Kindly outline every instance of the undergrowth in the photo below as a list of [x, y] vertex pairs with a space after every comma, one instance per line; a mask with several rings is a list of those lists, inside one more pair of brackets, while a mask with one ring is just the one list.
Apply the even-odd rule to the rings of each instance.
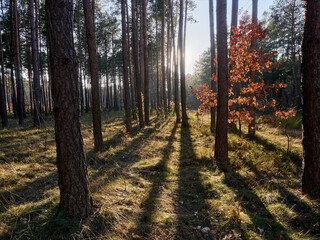
[[[281, 128], [273, 128], [264, 124], [258, 131], [256, 138], [249, 139], [244, 136], [241, 140], [235, 133], [229, 133], [229, 163], [214, 162], [213, 155], [214, 136], [209, 131], [209, 116], [202, 117], [201, 122], [197, 121], [194, 111], [189, 113], [190, 128], [183, 128], [174, 122], [176, 117], [170, 115], [168, 118], [152, 116], [151, 125], [140, 131], [135, 121], [132, 133], [125, 132], [121, 113], [103, 113], [104, 153], [93, 152], [93, 137], [90, 113], [82, 117], [82, 131], [90, 181], [91, 192], [95, 208], [94, 214], [84, 221], [77, 221], [57, 212], [59, 199], [55, 161], [55, 151], [53, 121], [50, 117], [46, 120], [46, 126], [38, 130], [33, 128], [31, 122], [27, 121], [20, 128], [11, 118], [8, 129], [0, 130], [0, 239], [7, 239], [246, 239], [320, 239], [320, 203], [301, 194], [301, 133], [300, 129], [292, 130], [290, 155], [286, 155], [286, 138]], [[226, 172], [221, 170], [226, 163], [228, 167]]]

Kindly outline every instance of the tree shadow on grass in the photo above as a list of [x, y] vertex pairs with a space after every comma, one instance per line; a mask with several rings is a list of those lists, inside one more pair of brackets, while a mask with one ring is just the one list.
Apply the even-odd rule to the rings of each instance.
[[[254, 231], [263, 235], [263, 239], [271, 240], [278, 239], [291, 239], [288, 235], [286, 230], [274, 217], [269, 211], [258, 196], [254, 191], [250, 185], [248, 184], [249, 180], [238, 173], [230, 166], [227, 171], [224, 171], [225, 175], [224, 183], [234, 192], [237, 201], [244, 210], [245, 212], [250, 218], [252, 222]], [[243, 239], [250, 239], [250, 236], [239, 226], [239, 230], [241, 231]], [[215, 161], [217, 165], [220, 170], [224, 169], [225, 165], [220, 163], [219, 161]]]
[[138, 226], [134, 233], [146, 237], [146, 239], [150, 239], [151, 237], [150, 235], [152, 231], [152, 219], [156, 210], [157, 202], [159, 198], [162, 186], [166, 183], [167, 171], [168, 171], [167, 166], [171, 154], [173, 150], [173, 145], [177, 128], [177, 124], [175, 124], [171, 132], [168, 142], [166, 146], [162, 151], [163, 153], [163, 157], [156, 166], [152, 167], [149, 172], [151, 176], [152, 186], [147, 198], [141, 205], [143, 211], [138, 221]]
[[215, 228], [209, 213], [211, 209], [209, 205], [206, 201], [208, 198], [209, 193], [207, 188], [202, 183], [200, 172], [201, 167], [201, 162], [197, 159], [194, 151], [189, 127], [181, 128], [180, 150], [178, 179], [178, 198], [175, 207], [175, 211], [177, 215], [177, 230], [175, 239], [214, 239], [215, 236], [210, 231], [206, 234], [202, 233], [200, 229], [196, 229], [197, 226], [208, 227], [212, 230]]
[[[244, 165], [248, 166], [254, 173], [257, 177], [256, 182], [259, 185], [263, 187], [264, 185], [268, 184], [270, 188], [277, 190], [280, 194], [283, 200], [282, 202], [286, 204], [288, 208], [293, 211], [297, 214], [294, 218], [289, 220], [289, 224], [291, 225], [293, 229], [297, 230], [316, 238], [320, 238], [320, 207], [316, 210], [309, 205], [302, 199], [300, 199], [287, 189], [285, 185], [272, 180], [278, 178], [274, 173], [258, 170], [257, 166], [251, 161], [242, 161]], [[257, 142], [259, 144], [263, 145], [263, 143]]]
[[[140, 156], [136, 152], [140, 149], [141, 145], [145, 143], [147, 139], [157, 132], [161, 130], [164, 125], [168, 124], [168, 120], [161, 124], [159, 121], [155, 122], [153, 127], [144, 128], [142, 131], [135, 133], [138, 134], [139, 132], [139, 135], [129, 143], [126, 147], [119, 151], [113, 154], [107, 161], [103, 160], [99, 160], [97, 164], [90, 166], [96, 172], [90, 177], [90, 181], [98, 187], [92, 190], [96, 191], [110, 182], [114, 181], [123, 174], [123, 170], [127, 167], [132, 165], [140, 159]], [[117, 136], [114, 136], [108, 143], [108, 141], [104, 144], [110, 144], [110, 142], [119, 140], [116, 140]], [[94, 151], [92, 151], [87, 154], [87, 158], [89, 156], [95, 155]]]
[[42, 199], [45, 192], [57, 186], [57, 173], [58, 172], [54, 171], [42, 177], [39, 177], [23, 186], [16, 187], [11, 190], [5, 191], [2, 194], [0, 191], [0, 202], [1, 200], [0, 209], [0, 214], [6, 212], [10, 207], [15, 206]]

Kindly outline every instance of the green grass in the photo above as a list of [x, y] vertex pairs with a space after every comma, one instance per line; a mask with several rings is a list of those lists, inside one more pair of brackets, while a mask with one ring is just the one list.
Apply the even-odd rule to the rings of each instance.
[[[109, 112], [102, 115], [103, 121], [104, 153], [93, 153], [93, 139], [90, 113], [82, 117], [82, 131], [89, 172], [90, 186], [95, 208], [94, 214], [84, 221], [79, 222], [69, 218], [62, 213], [57, 214], [59, 199], [55, 161], [55, 151], [53, 122], [50, 116], [46, 121], [46, 126], [39, 130], [34, 129], [29, 119], [20, 128], [12, 118], [9, 123], [9, 129], [0, 130], [0, 239], [298, 239], [320, 239], [320, 203], [301, 194], [301, 130], [292, 130], [290, 155], [286, 154], [286, 138], [281, 128], [275, 128], [265, 125], [261, 126], [255, 139], [239, 138], [234, 133], [229, 133], [229, 164], [226, 171], [221, 170], [225, 163], [213, 162], [213, 152], [214, 138], [209, 131], [209, 117], [204, 115], [199, 123], [194, 112], [189, 112], [190, 127], [181, 129], [181, 125], [174, 122], [175, 117], [170, 115], [168, 119], [152, 115], [151, 125], [139, 131], [135, 121], [132, 133], [125, 137], [121, 131], [124, 127], [122, 113]], [[208, 233], [202, 233], [198, 226], [211, 228]]]

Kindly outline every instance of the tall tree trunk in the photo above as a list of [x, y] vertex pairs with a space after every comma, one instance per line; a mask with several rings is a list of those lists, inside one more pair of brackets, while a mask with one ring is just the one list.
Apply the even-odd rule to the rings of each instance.
[[14, 27], [15, 53], [15, 69], [16, 75], [17, 95], [17, 110], [19, 122], [19, 124], [22, 124], [24, 119], [23, 114], [24, 107], [23, 94], [23, 83], [21, 71], [21, 60], [20, 45], [20, 41], [18, 19], [17, 0], [13, 0], [13, 4], [14, 22]]
[[39, 66], [39, 62], [38, 47], [37, 43], [36, 34], [34, 8], [34, 2], [33, 0], [29, 0], [29, 16], [31, 32], [31, 41], [32, 55], [33, 77], [33, 81], [34, 103], [34, 113], [33, 124], [38, 127], [40, 126], [41, 118], [41, 92], [40, 83]]
[[77, 19], [77, 30], [78, 48], [78, 55], [79, 69], [79, 73], [80, 91], [80, 111], [82, 115], [84, 112], [84, 100], [83, 91], [82, 74], [82, 61], [81, 44], [81, 31], [80, 14], [81, 4], [81, 0], [78, 0], [78, 4]]
[[218, 76], [218, 89], [217, 122], [216, 126], [215, 147], [215, 159], [219, 161], [228, 161], [228, 138], [227, 134], [228, 114], [228, 64], [227, 41], [227, 23], [226, 19], [227, 1], [225, 0], [218, 0], [217, 3], [216, 16], [217, 14], [217, 44]]
[[[250, 93], [249, 100], [249, 115], [252, 120], [249, 122], [248, 129], [248, 133], [249, 137], [254, 137], [255, 135], [255, 115], [254, 98], [254, 94], [252, 93]], [[252, 3], [252, 20], [253, 24], [257, 24], [257, 18], [258, 0], [253, 0]], [[250, 73], [250, 83], [254, 83], [255, 81], [255, 74], [256, 74], [254, 70], [251, 70]], [[256, 38], [253, 38], [253, 39], [251, 43], [251, 48], [254, 49], [256, 48]]]
[[171, 111], [171, 105], [170, 107], [171, 101], [171, 50], [172, 50], [171, 46], [172, 40], [171, 41], [170, 25], [170, 21], [168, 16], [167, 25], [167, 77], [168, 97], [168, 103], [167, 107], [169, 112]]
[[[230, 40], [232, 39], [233, 33], [233, 28], [237, 28], [238, 16], [238, 0], [232, 0], [232, 10], [231, 23], [230, 36]], [[240, 92], [239, 84], [238, 83], [234, 83], [234, 95], [231, 97], [236, 98], [239, 96]], [[235, 122], [230, 122], [229, 124], [229, 128], [234, 131], [237, 127]], [[236, 110], [237, 105], [236, 107], [235, 103], [232, 107], [231, 105], [231, 110]], [[229, 67], [229, 71], [230, 73], [233, 67], [231, 64]], [[239, 120], [239, 124], [241, 124], [240, 122], [240, 118]]]
[[181, 90], [181, 96], [182, 116], [182, 126], [187, 126], [188, 124], [188, 122], [186, 110], [186, 99], [185, 80], [185, 65], [184, 46], [183, 32], [183, 28], [184, 12], [183, 14], [184, 6], [184, 1], [182, 0], [180, 0], [180, 9], [179, 28], [179, 37], [178, 42], [179, 42], [180, 62]]
[[147, 15], [146, 8], [146, 0], [142, 0], [142, 16], [143, 42], [143, 48], [144, 68], [144, 104], [145, 118], [145, 122], [148, 126], [150, 122], [149, 111], [149, 77], [148, 60], [148, 56], [147, 37], [147, 20], [146, 13]]
[[114, 110], [117, 111], [119, 110], [118, 100], [117, 93], [116, 76], [115, 69], [115, 50], [113, 34], [112, 32], [112, 58], [113, 64], [112, 71], [113, 75], [114, 89]]
[[168, 0], [169, 4], [170, 17], [171, 25], [172, 42], [173, 46], [173, 55], [174, 73], [174, 97], [175, 107], [176, 119], [177, 123], [180, 123], [180, 114], [179, 95], [179, 90], [178, 71], [178, 61], [176, 53], [175, 40], [175, 33], [173, 17], [173, 5], [172, 0]]
[[156, 12], [156, 87], [157, 95], [156, 93], [157, 101], [157, 107], [159, 111], [161, 107], [160, 90], [161, 92], [160, 87], [159, 70], [159, 57], [158, 50], [159, 52], [158, 39], [158, 0], [156, 0], [155, 4]]
[[139, 64], [138, 41], [138, 28], [136, 22], [136, 10], [137, 12], [136, 4], [136, 0], [131, 0], [132, 16], [132, 43], [133, 53], [134, 71], [134, 75], [136, 88], [137, 102], [138, 108], [139, 124], [140, 128], [143, 128], [144, 126], [143, 111], [142, 106], [141, 85]]
[[294, 0], [292, 0], [291, 22], [290, 31], [290, 40], [291, 50], [290, 48], [291, 56], [292, 70], [293, 80], [294, 90], [295, 100], [295, 104], [296, 106], [300, 105], [298, 90], [297, 73], [296, 75], [295, 58], [296, 54], [295, 47], [296, 49], [295, 42], [295, 17], [296, 1]]
[[95, 27], [94, 14], [94, 10], [92, 4], [90, 4], [90, 0], [83, 0], [84, 13], [85, 19], [86, 33], [88, 49], [89, 59], [89, 66], [91, 78], [92, 102], [93, 127], [94, 133], [94, 141], [95, 151], [103, 152], [103, 142], [101, 128], [101, 120], [100, 101], [98, 67], [97, 51], [96, 42]]
[[[216, 75], [216, 66], [214, 65], [214, 61], [216, 57], [215, 49], [215, 45], [214, 26], [214, 17], [213, 0], [209, 0], [209, 9], [210, 29], [210, 41], [211, 59], [210, 63], [211, 69], [211, 77], [214, 75], [212, 74]], [[212, 107], [211, 110], [211, 121], [210, 128], [212, 133], [214, 132], [215, 128], [216, 111], [215, 107]], [[216, 83], [212, 78], [211, 80], [211, 89], [215, 94], [216, 90]]]
[[65, 213], [74, 217], [83, 218], [92, 213], [92, 201], [90, 195], [89, 184], [86, 163], [83, 148], [83, 143], [80, 129], [79, 110], [79, 95], [78, 70], [77, 66], [76, 53], [74, 49], [73, 30], [73, 0], [46, 0], [46, 11], [48, 26], [48, 33], [52, 79], [52, 89], [54, 102], [55, 122], [55, 134], [57, 149], [57, 161], [59, 181], [60, 197], [60, 207]]
[[128, 71], [128, 57], [130, 57], [128, 54], [127, 32], [126, 19], [126, 1], [128, 0], [121, 0], [121, 5], [122, 35], [122, 43], [123, 55], [122, 53], [123, 59], [123, 84], [125, 97], [124, 98], [125, 117], [125, 121], [126, 129], [131, 132], [131, 122], [130, 101], [130, 92], [129, 88]]
[[320, 198], [320, 14], [320, 1], [312, 1], [306, 1], [304, 31], [302, 45], [302, 63], [301, 67], [302, 79], [302, 90], [303, 112], [303, 116], [302, 120], [303, 124], [303, 154], [304, 166], [302, 180], [302, 192], [318, 199]]
[[162, 83], [162, 102], [163, 108], [165, 115], [167, 112], [167, 107], [166, 88], [166, 80], [165, 61], [165, 2], [166, 1], [162, 0], [162, 8], [161, 27], [161, 63], [162, 77], [161, 75]]
[[106, 102], [105, 106], [107, 110], [109, 110], [111, 105], [110, 104], [110, 97], [109, 86], [109, 82], [108, 65], [108, 48], [107, 39], [105, 39], [105, 56], [106, 60], [105, 64], [106, 80]]
[[[0, 88], [0, 113], [2, 122], [2, 126], [3, 128], [7, 127], [8, 124], [6, 102], [7, 102], [6, 99], [5, 87], [6, 83], [5, 84], [4, 66], [3, 50], [2, 45], [2, 34], [0, 34], [0, 51], [1, 65], [1, 69]], [[2, 26], [1, 26], [0, 31], [1, 33], [2, 27]]]

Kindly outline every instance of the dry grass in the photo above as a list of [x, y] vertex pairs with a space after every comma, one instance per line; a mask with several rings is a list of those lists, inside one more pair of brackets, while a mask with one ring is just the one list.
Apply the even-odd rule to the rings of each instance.
[[[263, 126], [255, 139], [239, 139], [235, 134], [229, 133], [229, 152], [230, 158], [227, 172], [219, 170], [224, 163], [212, 161], [214, 138], [210, 133], [208, 115], [199, 122], [194, 118], [194, 113], [190, 112], [190, 128], [181, 129], [181, 125], [176, 125], [172, 116], [167, 119], [152, 117], [152, 124], [141, 131], [135, 124], [133, 132], [125, 137], [121, 131], [124, 127], [120, 114], [111, 113], [103, 114], [103, 131], [105, 152], [97, 154], [93, 152], [93, 140], [90, 114], [85, 115], [82, 120], [82, 130], [89, 171], [91, 190], [95, 206], [95, 212], [89, 219], [80, 222], [70, 219], [57, 211], [59, 196], [55, 163], [55, 151], [52, 119], [47, 120], [46, 127], [40, 130], [33, 129], [28, 121], [21, 127], [16, 126], [14, 121], [10, 121], [10, 128], [0, 132], [0, 238], [5, 239], [320, 239], [320, 212], [319, 203], [302, 195], [300, 190], [301, 164], [301, 139], [297, 130], [292, 140], [291, 154], [286, 155], [286, 138], [280, 129]], [[208, 226], [211, 230], [205, 234], [200, 230]]]

